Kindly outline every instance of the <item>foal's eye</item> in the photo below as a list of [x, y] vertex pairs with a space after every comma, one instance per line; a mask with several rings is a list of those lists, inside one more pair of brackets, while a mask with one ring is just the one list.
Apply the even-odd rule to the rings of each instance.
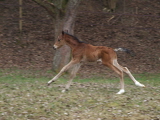
[[57, 40], [60, 41], [60, 39]]

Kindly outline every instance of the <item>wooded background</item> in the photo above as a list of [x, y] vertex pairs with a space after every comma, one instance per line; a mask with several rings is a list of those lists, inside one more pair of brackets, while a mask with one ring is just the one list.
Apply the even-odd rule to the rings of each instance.
[[[130, 68], [134, 73], [138, 73], [147, 72], [155, 73], [160, 72], [159, 68], [160, 68], [160, 23], [160, 0], [117, 0], [83, 0], [78, 2], [76, 7], [77, 11], [77, 15], [74, 19], [74, 25], [73, 29], [67, 28], [73, 34], [83, 41], [90, 43], [94, 45], [98, 45], [109, 46], [114, 48], [119, 47], [124, 47], [133, 50], [137, 56], [132, 57], [126, 54], [119, 52], [117, 53], [119, 58], [119, 63]], [[20, 1], [12, 0], [1, 0], [0, 3], [0, 61], [0, 68], [10, 68], [12, 67], [28, 69], [55, 69], [57, 63], [52, 65], [53, 61], [57, 61], [59, 60], [54, 60], [55, 52], [52, 47], [57, 36], [56, 31], [57, 29], [59, 33], [64, 27], [57, 28], [56, 23], [62, 20], [54, 21], [58, 19], [56, 19], [42, 5], [35, 3], [39, 0], [18, 0]], [[87, 72], [92, 73], [100, 73], [105, 70], [103, 66], [88, 64], [90, 65], [83, 66], [80, 73]], [[54, 9], [53, 1], [42, 0], [46, 5], [50, 4]], [[67, 53], [64, 49], [59, 51], [63, 53], [62, 57]], [[65, 4], [67, 5], [71, 1], [67, 0]], [[62, 8], [59, 8], [60, 12], [64, 12]], [[66, 21], [66, 17], [63, 21], [65, 23]], [[58, 16], [62, 18], [62, 15]], [[64, 2], [63, 0], [60, 2]]]

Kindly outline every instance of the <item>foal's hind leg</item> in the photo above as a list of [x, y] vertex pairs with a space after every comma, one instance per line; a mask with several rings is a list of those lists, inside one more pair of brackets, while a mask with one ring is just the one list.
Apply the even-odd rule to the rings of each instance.
[[79, 64], [74, 65], [71, 71], [70, 78], [67, 85], [66, 86], [64, 90], [61, 91], [64, 92], [68, 90], [69, 90], [70, 86], [71, 85], [73, 80], [76, 75], [76, 74], [78, 71], [81, 65], [81, 63], [77, 63]]
[[135, 85], [140, 87], [144, 87], [146, 86], [142, 84], [136, 80], [128, 69], [127, 67], [123, 67], [123, 71], [128, 74], [130, 78], [134, 81]]
[[120, 77], [120, 91], [116, 94], [123, 94], [125, 92], [124, 87], [124, 82], [123, 75], [123, 71], [122, 71], [118, 69], [111, 63], [105, 62], [107, 63], [103, 62], [103, 64], [107, 66], [117, 73]]
[[144, 87], [146, 86], [142, 84], [136, 80], [128, 69], [127, 67], [123, 67], [118, 64], [117, 60], [116, 58], [113, 62], [114, 66], [128, 74], [129, 76], [135, 84], [135, 85], [140, 87]]

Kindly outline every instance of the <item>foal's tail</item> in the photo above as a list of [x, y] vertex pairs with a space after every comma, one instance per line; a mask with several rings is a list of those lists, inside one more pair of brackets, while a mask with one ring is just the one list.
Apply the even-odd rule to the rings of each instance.
[[119, 51], [126, 52], [126, 53], [131, 55], [132, 57], [135, 56], [135, 53], [131, 50], [124, 48], [115, 48], [114, 50], [115, 52]]

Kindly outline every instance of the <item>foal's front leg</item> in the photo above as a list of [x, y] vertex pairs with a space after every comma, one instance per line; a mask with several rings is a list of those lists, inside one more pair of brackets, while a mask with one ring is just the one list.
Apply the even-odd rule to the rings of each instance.
[[77, 63], [79, 64], [75, 64], [72, 69], [70, 74], [70, 78], [67, 85], [66, 86], [64, 90], [61, 91], [64, 92], [68, 90], [69, 90], [70, 86], [71, 85], [74, 78], [75, 78], [76, 74], [78, 71], [81, 65], [81, 63]]
[[62, 73], [66, 71], [75, 64], [75, 61], [71, 61], [66, 65], [65, 65], [57, 75], [52, 79], [48, 82], [48, 86], [53, 82], [59, 78], [62, 74]]

